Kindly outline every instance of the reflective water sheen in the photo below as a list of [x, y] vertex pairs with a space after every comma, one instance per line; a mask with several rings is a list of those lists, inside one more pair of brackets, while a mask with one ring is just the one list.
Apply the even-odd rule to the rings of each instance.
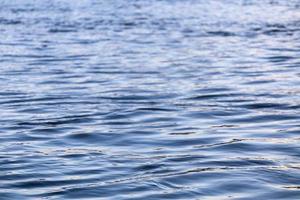
[[207, 200], [300, 199], [300, 4], [299, 0], [116, 0], [55, 0], [51, 1], [37, 0], [0, 0], [0, 190], [0, 199], [150, 199], [196, 199]]

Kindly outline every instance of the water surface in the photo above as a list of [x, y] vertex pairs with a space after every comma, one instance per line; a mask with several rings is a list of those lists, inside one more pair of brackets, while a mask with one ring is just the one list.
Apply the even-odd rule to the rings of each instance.
[[300, 2], [296, 0], [283, 1], [269, 0], [120, 0], [113, 1], [79, 0], [72, 1], [64, 0], [43, 1], [39, 0], [0, 0], [0, 199], [154, 199], [248, 200], [259, 199], [300, 199], [300, 69]]

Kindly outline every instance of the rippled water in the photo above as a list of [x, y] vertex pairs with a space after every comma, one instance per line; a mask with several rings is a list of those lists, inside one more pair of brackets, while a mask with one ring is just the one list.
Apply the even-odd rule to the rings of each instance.
[[0, 199], [196, 199], [207, 200], [300, 199], [300, 0], [295, 0], [134, 0], [99, 1], [93, 0], [55, 0], [51, 1], [33, 0], [0, 0]]

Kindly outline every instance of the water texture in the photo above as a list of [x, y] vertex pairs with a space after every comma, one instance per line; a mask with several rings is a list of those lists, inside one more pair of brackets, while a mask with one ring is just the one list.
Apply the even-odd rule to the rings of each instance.
[[260, 199], [281, 200], [300, 199], [300, 0], [158, 0], [55, 0], [51, 1], [37, 0], [0, 0], [0, 189], [0, 199], [104, 199], [113, 200], [146, 199], [247, 200]]

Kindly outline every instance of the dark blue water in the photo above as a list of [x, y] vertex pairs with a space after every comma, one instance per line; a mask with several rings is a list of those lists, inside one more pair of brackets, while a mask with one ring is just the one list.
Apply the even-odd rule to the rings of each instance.
[[188, 199], [207, 200], [300, 199], [300, 0], [146, 0], [55, 0], [51, 1], [37, 0], [0, 0], [0, 185], [0, 199], [112, 199], [116, 200], [131, 199]]

